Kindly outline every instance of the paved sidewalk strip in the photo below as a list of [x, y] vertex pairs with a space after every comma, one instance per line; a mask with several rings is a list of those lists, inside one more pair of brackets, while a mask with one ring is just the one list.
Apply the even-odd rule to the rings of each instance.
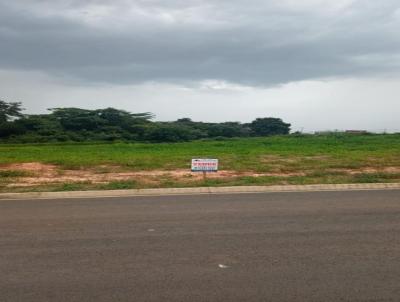
[[121, 197], [148, 196], [173, 195], [217, 194], [259, 193], [278, 192], [301, 192], [324, 191], [340, 191], [363, 190], [377, 190], [400, 189], [400, 183], [372, 183], [370, 184], [329, 184], [307, 185], [291, 185], [269, 186], [246, 186], [224, 187], [209, 187], [187, 188], [174, 188], [152, 189], [115, 190], [101, 191], [81, 191], [59, 192], [43, 192], [21, 193], [0, 193], [0, 200], [43, 199], [87, 198], [98, 198]]

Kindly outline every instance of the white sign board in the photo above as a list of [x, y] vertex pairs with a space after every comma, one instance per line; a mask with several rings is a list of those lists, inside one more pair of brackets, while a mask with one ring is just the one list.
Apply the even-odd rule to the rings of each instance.
[[218, 170], [218, 159], [192, 159], [191, 168], [192, 171], [195, 172], [217, 172]]

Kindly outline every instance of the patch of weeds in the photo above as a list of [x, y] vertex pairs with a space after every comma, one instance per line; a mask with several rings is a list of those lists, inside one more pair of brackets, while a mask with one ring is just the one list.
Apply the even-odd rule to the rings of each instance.
[[225, 178], [213, 179], [207, 179], [204, 181], [197, 183], [197, 185], [210, 186], [208, 187], [217, 186], [235, 186], [258, 185], [274, 185], [283, 183], [285, 177], [263, 176], [259, 177], [245, 176], [240, 177]]
[[115, 168], [104, 166], [97, 166], [93, 168], [93, 172], [96, 174], [105, 174], [109, 173], [114, 172]]
[[318, 183], [318, 179], [316, 177], [315, 179], [305, 176], [291, 176], [293, 177], [288, 177], [286, 180], [288, 184], [295, 185], [302, 185]]
[[400, 173], [361, 173], [353, 176], [353, 181], [359, 183], [376, 183], [387, 182], [391, 180], [399, 180], [400, 178]]
[[73, 163], [66, 163], [52, 162], [52, 164], [55, 164], [64, 170], [80, 170], [84, 167], [82, 165]]
[[208, 187], [216, 186], [227, 185], [229, 184], [229, 179], [222, 179], [224, 178], [216, 179], [218, 178], [214, 179], [209, 178], [211, 179], [206, 179], [201, 182], [200, 181], [200, 185], [202, 185]]
[[122, 181], [113, 181], [106, 184], [99, 185], [96, 187], [97, 189], [106, 190], [116, 190], [131, 189], [135, 189], [139, 187], [139, 185], [137, 181], [133, 180], [126, 180]]
[[328, 165], [329, 168], [336, 169], [351, 169], [355, 170], [356, 169], [360, 169], [364, 167], [365, 165], [365, 163], [357, 162], [353, 161], [355, 162], [339, 162], [333, 163]]
[[179, 186], [177, 181], [175, 179], [168, 175], [163, 175], [158, 178], [160, 188], [161, 187], [175, 187]]
[[391, 180], [392, 179], [400, 179], [400, 173], [377, 173], [377, 176], [383, 179]]
[[66, 171], [60, 168], [58, 168], [55, 170], [57, 174], [57, 176], [62, 176], [66, 174]]
[[73, 191], [81, 191], [88, 190], [92, 188], [92, 185], [88, 182], [84, 182], [78, 183], [80, 182], [76, 183], [69, 183], [53, 184], [37, 185], [33, 186], [11, 187], [13, 188], [7, 187], [8, 188], [2, 190], [1, 185], [0, 187], [0, 191], [7, 192], [21, 193], [30, 192], [50, 192]]
[[0, 178], [7, 178], [24, 177], [29, 177], [34, 175], [32, 172], [19, 170], [0, 170]]
[[54, 191], [77, 191], [90, 189], [91, 182], [78, 182], [76, 183], [64, 183], [56, 186], [51, 190]]
[[307, 177], [318, 178], [336, 176], [343, 176], [347, 175], [347, 173], [343, 171], [339, 171], [323, 170], [316, 170], [318, 171], [313, 171], [306, 174]]
[[245, 177], [240, 177], [236, 179], [237, 184], [242, 185], [268, 185], [279, 184], [285, 178], [280, 177], [270, 176], [261, 176], [257, 177], [247, 176], [243, 176]]

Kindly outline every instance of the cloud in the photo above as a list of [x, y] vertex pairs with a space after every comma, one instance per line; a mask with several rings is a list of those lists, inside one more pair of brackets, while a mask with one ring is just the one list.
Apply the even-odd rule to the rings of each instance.
[[237, 121], [248, 122], [256, 117], [271, 116], [281, 117], [293, 125], [294, 130], [357, 129], [400, 131], [397, 118], [400, 114], [400, 62], [400, 4], [398, 0], [249, 0], [112, 0], [26, 0], [12, 1], [0, 0], [0, 98], [12, 101], [22, 101], [29, 113], [45, 112], [46, 108], [69, 106], [88, 108], [116, 107], [134, 112], [150, 111], [156, 114], [159, 120], [173, 120], [184, 116], [205, 121]]
[[208, 81], [216, 83], [234, 83], [247, 86], [267, 86], [312, 79], [370, 77], [399, 73], [398, 59], [400, 52], [400, 37], [397, 32], [400, 27], [400, 3], [394, 0], [343, 0], [339, 1], [317, 0], [252, 1], [226, 0], [215, 1], [203, 0], [163, 0], [67, 1], [63, 0], [19, 1], [0, 1], [0, 68], [11, 70], [36, 71], [88, 84], [103, 83], [122, 85], [149, 82], [156, 82], [186, 85]]

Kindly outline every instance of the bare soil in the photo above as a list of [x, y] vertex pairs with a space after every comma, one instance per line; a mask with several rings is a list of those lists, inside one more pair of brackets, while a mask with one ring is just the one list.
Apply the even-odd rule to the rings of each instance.
[[[114, 166], [99, 166], [95, 168], [91, 168], [76, 170], [64, 170], [55, 165], [33, 162], [31, 163], [17, 163], [0, 166], [0, 170], [15, 170], [28, 172], [30, 176], [14, 178], [12, 183], [6, 185], [9, 187], [26, 187], [50, 184], [65, 183], [86, 182], [96, 184], [109, 183], [115, 181], [119, 181], [140, 180], [141, 182], [156, 183], [163, 179], [183, 180], [188, 182], [202, 180], [203, 174], [181, 169], [165, 171], [166, 170], [138, 171], [126, 171], [122, 167]], [[243, 176], [256, 177], [269, 176], [280, 177], [305, 176], [306, 172], [288, 172], [270, 173], [242, 172], [227, 170], [222, 170], [217, 173], [208, 173], [207, 177], [212, 179], [225, 178], [230, 178]], [[352, 175], [359, 173], [375, 173], [379, 172], [388, 173], [400, 173], [400, 167], [391, 167], [379, 168], [367, 167], [358, 169], [335, 169], [330, 171], [335, 172], [343, 172], [347, 174]]]
[[[44, 164], [35, 162], [37, 163], [19, 163], [0, 166], [0, 170], [15, 170], [28, 172], [33, 176], [23, 177], [19, 177], [12, 183], [7, 185], [10, 187], [16, 187], [33, 186], [47, 184], [78, 182], [88, 182], [96, 184], [107, 183], [114, 181], [140, 180], [143, 181], [153, 182], [160, 178], [170, 178], [176, 180], [196, 181], [202, 179], [203, 174], [181, 169], [179, 170], [168, 170], [170, 171], [161, 170], [122, 172], [120, 167], [112, 166], [100, 166], [96, 168], [92, 168], [76, 170], [62, 170], [55, 165]], [[226, 170], [221, 170], [216, 173], [208, 173], [207, 177], [212, 179], [219, 178], [229, 178], [241, 176], [250, 176], [254, 177], [267, 176], [301, 176], [305, 173], [267, 173], [241, 172]]]

